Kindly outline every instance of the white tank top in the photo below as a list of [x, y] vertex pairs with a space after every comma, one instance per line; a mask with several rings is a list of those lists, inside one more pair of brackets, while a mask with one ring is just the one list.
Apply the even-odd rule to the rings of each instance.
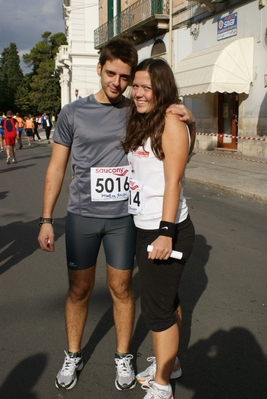
[[[150, 138], [148, 139], [145, 144], [144, 148], [140, 147], [135, 151], [128, 154], [128, 159], [130, 166], [131, 177], [130, 180], [130, 185], [129, 206], [128, 211], [134, 215], [134, 222], [137, 227], [142, 229], [151, 230], [159, 228], [159, 224], [162, 219], [162, 211], [164, 191], [165, 185], [163, 165], [163, 161], [156, 158], [151, 148]], [[179, 223], [185, 220], [188, 214], [188, 208], [183, 193], [183, 189], [185, 181], [185, 177], [183, 177], [178, 209], [175, 221], [175, 223]], [[190, 143], [190, 136], [188, 131], [189, 139]]]

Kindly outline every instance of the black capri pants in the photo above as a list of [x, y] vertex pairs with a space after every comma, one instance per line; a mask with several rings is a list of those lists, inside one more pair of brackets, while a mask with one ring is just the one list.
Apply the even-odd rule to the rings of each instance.
[[177, 322], [176, 315], [176, 311], [180, 301], [178, 293], [178, 288], [185, 264], [192, 251], [195, 237], [195, 232], [194, 227], [189, 215], [187, 219], [177, 225], [175, 237], [173, 241], [173, 249], [183, 253], [183, 258], [179, 260], [171, 258], [167, 260], [154, 260], [148, 259], [147, 246], [151, 244], [158, 236], [158, 230], [149, 230], [137, 229], [136, 258], [139, 269], [141, 290], [141, 309], [146, 323], [149, 329], [156, 332], [165, 331]]

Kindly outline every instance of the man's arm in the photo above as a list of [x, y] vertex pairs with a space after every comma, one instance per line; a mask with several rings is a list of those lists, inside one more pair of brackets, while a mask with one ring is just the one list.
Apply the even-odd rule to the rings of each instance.
[[[64, 177], [68, 161], [70, 152], [70, 148], [57, 143], [54, 143], [53, 145], [51, 158], [46, 172], [44, 192], [43, 203], [42, 217], [52, 219], [52, 214], [62, 187]], [[46, 223], [41, 225], [39, 234], [38, 239], [41, 249], [50, 252], [54, 251], [54, 232], [52, 224]]]

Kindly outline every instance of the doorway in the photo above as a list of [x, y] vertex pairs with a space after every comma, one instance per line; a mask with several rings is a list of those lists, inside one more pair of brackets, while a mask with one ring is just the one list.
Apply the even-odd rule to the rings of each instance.
[[218, 102], [218, 147], [220, 148], [237, 149], [238, 123], [238, 114], [239, 98], [237, 93], [219, 93]]

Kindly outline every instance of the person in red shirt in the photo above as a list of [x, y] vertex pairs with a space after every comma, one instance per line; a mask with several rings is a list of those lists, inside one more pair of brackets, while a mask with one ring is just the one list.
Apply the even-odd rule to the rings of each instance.
[[[6, 147], [6, 152], [7, 158], [6, 163], [8, 164], [17, 162], [16, 157], [16, 139], [18, 135], [17, 132], [17, 128], [18, 122], [13, 117], [13, 113], [10, 109], [6, 114], [6, 118], [2, 121], [2, 125], [4, 130], [4, 135]], [[10, 148], [11, 146], [12, 154], [12, 160], [11, 157], [10, 152]]]

